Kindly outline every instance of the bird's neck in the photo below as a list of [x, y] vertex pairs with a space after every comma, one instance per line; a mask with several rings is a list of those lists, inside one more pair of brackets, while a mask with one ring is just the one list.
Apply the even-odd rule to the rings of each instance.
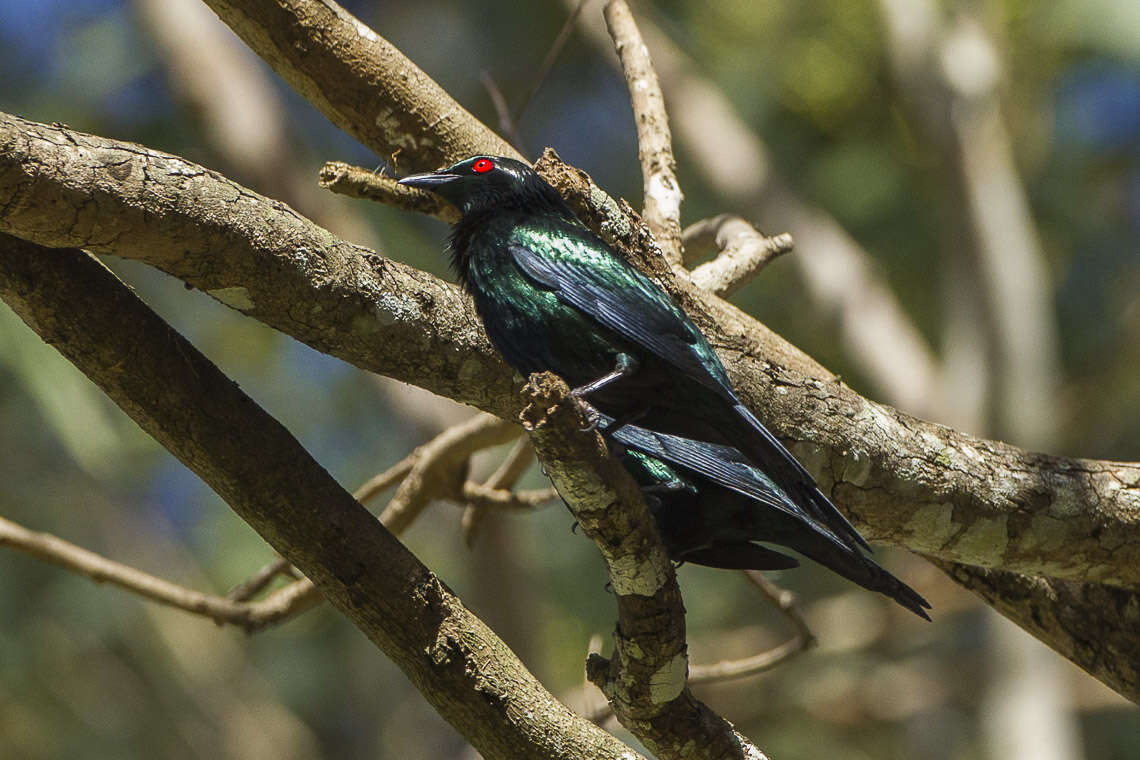
[[553, 202], [542, 197], [531, 202], [504, 202], [491, 207], [468, 210], [453, 227], [449, 245], [452, 266], [462, 286], [471, 291], [472, 267], [479, 263], [493, 267], [496, 262], [485, 260], [500, 251], [506, 252], [501, 243], [509, 239], [516, 228], [523, 226], [582, 226], [555, 192]]

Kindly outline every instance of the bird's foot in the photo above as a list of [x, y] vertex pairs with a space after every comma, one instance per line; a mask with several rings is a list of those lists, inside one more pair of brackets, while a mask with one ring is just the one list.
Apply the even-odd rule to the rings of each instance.
[[639, 363], [633, 356], [620, 352], [616, 357], [614, 370], [602, 376], [591, 382], [573, 389], [572, 393], [579, 397], [587, 396], [617, 381], [630, 376], [637, 370]]
[[602, 415], [592, 404], [585, 400], [584, 393], [579, 393], [580, 389], [572, 389], [571, 396], [576, 402], [587, 421], [586, 426], [580, 429], [584, 432], [597, 430], [601, 421]]

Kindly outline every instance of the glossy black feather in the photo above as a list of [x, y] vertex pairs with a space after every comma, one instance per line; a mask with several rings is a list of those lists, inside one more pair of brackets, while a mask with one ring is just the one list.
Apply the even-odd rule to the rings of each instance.
[[660, 433], [630, 424], [609, 429], [614, 421], [604, 416], [599, 426], [622, 448], [622, 462], [642, 487], [672, 559], [727, 569], [781, 569], [794, 566], [791, 558], [760, 546], [756, 542], [772, 543], [793, 550], [857, 584], [890, 597], [926, 620], [929, 604], [920, 595], [808, 513], [736, 449]]

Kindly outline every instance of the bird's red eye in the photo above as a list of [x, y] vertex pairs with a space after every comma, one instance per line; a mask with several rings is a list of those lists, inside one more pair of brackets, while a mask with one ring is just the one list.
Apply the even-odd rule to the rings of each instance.
[[494, 167], [494, 162], [486, 158], [481, 158], [472, 163], [472, 171], [479, 174], [490, 172]]

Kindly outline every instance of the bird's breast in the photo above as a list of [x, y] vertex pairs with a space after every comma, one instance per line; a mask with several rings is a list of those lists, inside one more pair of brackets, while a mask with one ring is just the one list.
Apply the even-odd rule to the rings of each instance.
[[623, 341], [591, 318], [561, 301], [554, 292], [537, 286], [527, 279], [508, 261], [497, 262], [488, 258], [481, 261], [472, 261], [467, 280], [468, 287], [491, 341], [510, 365], [523, 374], [542, 371], [553, 371], [572, 385], [584, 384], [613, 369], [616, 355], [626, 349]]

